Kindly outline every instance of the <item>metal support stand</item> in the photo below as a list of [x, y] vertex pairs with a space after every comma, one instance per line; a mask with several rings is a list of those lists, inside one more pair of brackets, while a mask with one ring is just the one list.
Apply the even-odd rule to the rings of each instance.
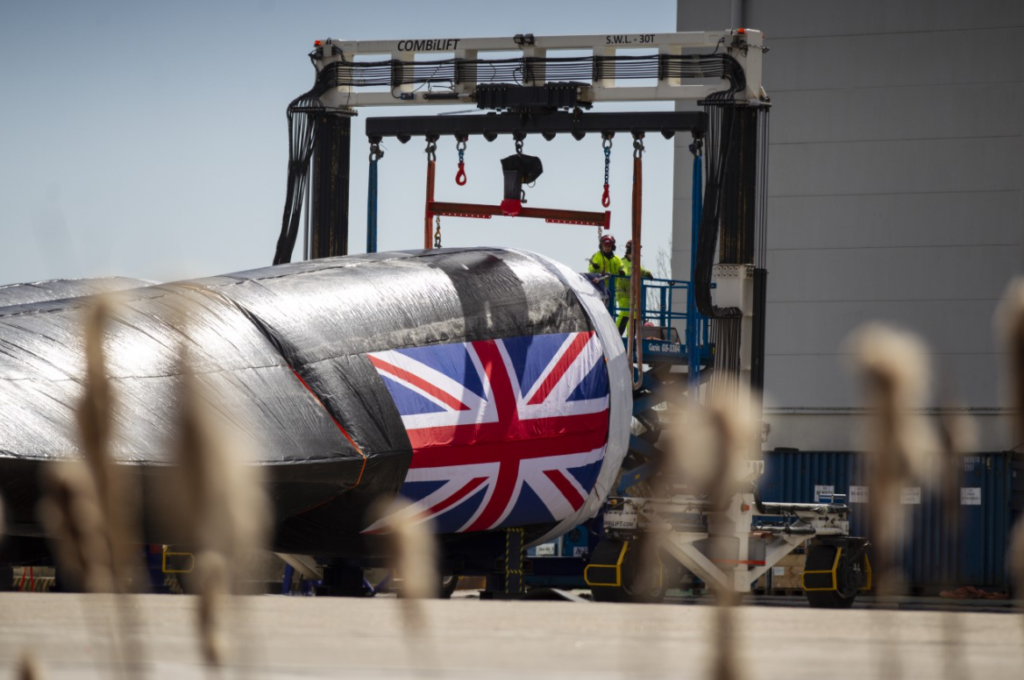
[[656, 539], [663, 551], [700, 579], [718, 589], [739, 593], [749, 592], [752, 583], [766, 573], [784, 557], [809, 539], [849, 537], [848, 506], [834, 503], [800, 504], [762, 503], [758, 510], [752, 493], [737, 493], [725, 509], [717, 509], [704, 499], [687, 496], [678, 496], [667, 499], [620, 498], [610, 500], [605, 516], [606, 535], [613, 540], [631, 540], [644, 534]]
[[348, 251], [348, 227], [351, 115], [319, 114], [313, 161], [313, 199], [311, 209], [312, 220], [310, 246], [311, 259], [345, 255]]
[[343, 565], [331, 565], [323, 567], [323, 574], [322, 585], [316, 588], [316, 596], [353, 597], [366, 597], [374, 595], [373, 591], [364, 580], [362, 568], [345, 564]]
[[525, 552], [525, 537], [524, 528], [505, 528], [505, 550], [500, 565], [501, 571], [487, 574], [486, 589], [480, 593], [482, 599], [517, 599], [523, 597], [526, 593], [525, 564], [524, 558]]
[[366, 253], [377, 253], [377, 217], [378, 195], [378, 162], [382, 155], [379, 149], [379, 145], [375, 145], [371, 148], [368, 177], [367, 216]]

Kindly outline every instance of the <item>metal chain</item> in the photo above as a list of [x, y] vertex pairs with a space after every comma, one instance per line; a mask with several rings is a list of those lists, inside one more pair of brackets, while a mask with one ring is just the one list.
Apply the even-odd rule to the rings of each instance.
[[440, 249], [442, 246], [441, 223], [439, 214], [435, 219], [436, 226], [434, 234], [434, 248]]
[[437, 146], [435, 141], [428, 139], [425, 151], [428, 157], [428, 161], [433, 162], [436, 160], [436, 152]]
[[633, 147], [634, 149], [634, 158], [641, 158], [643, 153], [645, 149], [643, 142], [642, 134], [634, 137]]
[[457, 142], [458, 162], [458, 171], [456, 177], [456, 182], [459, 186], [463, 186], [467, 183], [467, 178], [464, 167], [464, 155], [467, 144], [465, 140], [460, 140]]
[[612, 145], [612, 139], [606, 135], [603, 141], [604, 157], [605, 155], [604, 166], [604, 181], [602, 199], [602, 206], [606, 208], [610, 207], [610, 160]]
[[604, 170], [604, 180], [605, 186], [609, 186], [610, 166], [610, 160], [612, 145], [612, 140], [606, 138], [604, 148], [605, 161]]
[[515, 146], [516, 152], [517, 154], [521, 155], [523, 151], [523, 140], [519, 139], [518, 138], [515, 142]]

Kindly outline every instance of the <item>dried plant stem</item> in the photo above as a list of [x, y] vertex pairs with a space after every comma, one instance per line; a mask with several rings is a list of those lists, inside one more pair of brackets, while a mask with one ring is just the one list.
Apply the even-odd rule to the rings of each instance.
[[[83, 394], [76, 413], [80, 446], [91, 477], [101, 518], [101, 539], [109, 556], [111, 584], [108, 590], [123, 594], [137, 591], [144, 580], [139, 554], [139, 506], [137, 494], [125, 481], [123, 472], [115, 463], [111, 454], [116, 398], [107, 373], [104, 349], [104, 340], [110, 313], [110, 303], [101, 295], [87, 311], [84, 324], [85, 374]], [[122, 660], [130, 677], [139, 675], [143, 657], [138, 618], [129, 602], [120, 600], [115, 607], [117, 632], [115, 636]]]
[[52, 545], [63, 580], [73, 589], [91, 592], [109, 592], [113, 586], [109, 552], [103, 525], [103, 518], [92, 477], [82, 464], [76, 461], [69, 461], [53, 467], [43, 480], [45, 492], [39, 504], [38, 513], [47, 534], [52, 540]]
[[1024, 516], [1017, 521], [1011, 535], [1010, 548], [1010, 556], [1011, 574], [1017, 602], [1017, 607], [1022, 616], [1021, 624], [1024, 624]]
[[228, 647], [223, 620], [228, 599], [240, 579], [245, 554], [263, 546], [269, 519], [269, 512], [258, 469], [243, 463], [251, 444], [217, 411], [191, 367], [187, 351], [181, 346], [178, 357], [177, 438], [172, 444], [177, 462], [174, 497], [181, 501], [172, 523], [186, 544], [198, 546], [193, 584], [198, 593], [197, 627], [203, 659], [212, 667], [226, 663]]
[[[744, 483], [746, 464], [756, 440], [747, 400], [752, 396], [743, 392], [736, 401], [724, 401], [720, 395], [705, 407], [693, 405], [688, 408], [685, 426], [677, 434], [677, 443], [670, 469], [684, 479], [689, 492], [708, 498], [710, 515], [708, 527], [715, 527], [717, 513], [725, 513], [734, 502]], [[733, 611], [736, 596], [732, 589], [732, 573], [725, 571], [726, 583], [711, 583], [717, 600], [711, 629], [713, 657], [709, 675], [716, 680], [735, 680], [743, 676], [738, 658]], [[708, 541], [709, 555], [735, 559], [735, 542], [731, 540], [720, 541], [713, 536]]]
[[[1008, 358], [1010, 382], [1007, 386], [1015, 418], [1015, 442], [1024, 441], [1024, 277], [1018, 277], [1009, 284], [996, 315], [996, 323], [1002, 342], [1002, 348]], [[1021, 517], [1012, 531], [1010, 545], [1010, 555], [1011, 577], [1020, 612], [1024, 616], [1024, 517]]]
[[438, 569], [438, 556], [436, 540], [431, 524], [421, 519], [421, 508], [402, 499], [391, 501], [383, 499], [370, 510], [370, 517], [383, 517], [383, 527], [389, 539], [390, 563], [394, 572], [402, 578], [400, 609], [410, 668], [426, 671], [430, 669], [440, 669], [439, 658], [434, 649], [429, 619], [422, 600], [437, 597], [441, 582], [441, 576]]
[[196, 556], [196, 567], [199, 592], [198, 623], [203, 657], [209, 665], [221, 665], [225, 659], [225, 644], [220, 623], [224, 599], [228, 596], [230, 582], [227, 563], [222, 554], [215, 552], [203, 552]]
[[19, 661], [16, 676], [18, 680], [43, 680], [44, 676], [38, 663], [35, 658], [30, 652], [26, 651], [22, 655]]
[[716, 644], [714, 665], [711, 677], [715, 680], [735, 680], [740, 677], [737, 658], [738, 654], [738, 647], [736, 643], [735, 632], [734, 602], [735, 596], [733, 592], [719, 588], [715, 609], [714, 620], [715, 640]]
[[[909, 334], [873, 323], [855, 332], [851, 344], [864, 385], [870, 414], [868, 431], [869, 479], [872, 496], [869, 512], [871, 538], [876, 548], [875, 559], [876, 595], [883, 597], [897, 594], [900, 589], [896, 560], [899, 544], [905, 532], [903, 508], [900, 497], [903, 486], [927, 467], [927, 455], [935, 449], [918, 413], [927, 391], [928, 375], [926, 352], [922, 343]], [[893, 647], [895, 630], [891, 630], [891, 615], [879, 609], [877, 626], [884, 634], [880, 663], [880, 677], [897, 678], [901, 675], [900, 661]]]
[[[940, 487], [943, 509], [944, 532], [950, 545], [956, 545], [960, 528], [960, 491], [963, 456], [976, 447], [975, 425], [972, 418], [962, 410], [947, 410], [942, 413], [940, 421], [940, 430], [942, 445]], [[943, 649], [944, 661], [943, 668], [944, 676], [950, 680], [963, 680], [968, 674], [963, 659], [961, 640], [963, 631], [960, 625], [960, 619], [954, 611], [945, 610], [942, 616]]]

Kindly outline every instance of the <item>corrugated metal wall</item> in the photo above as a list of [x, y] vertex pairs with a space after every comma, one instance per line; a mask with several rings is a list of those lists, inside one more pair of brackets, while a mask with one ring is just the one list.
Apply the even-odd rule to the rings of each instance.
[[[1008, 585], [1006, 565], [1008, 540], [1012, 523], [1024, 509], [1024, 454], [1004, 453], [987, 453], [965, 458], [961, 481], [960, 532], [951, 540], [943, 529], [943, 508], [936, 495], [920, 487], [910, 487], [904, 491], [904, 507], [908, 514], [907, 532], [902, 553], [901, 564], [908, 585], [915, 590], [933, 592], [943, 588], [966, 586], [1002, 588]], [[758, 484], [763, 501], [816, 503], [820, 492], [844, 493], [851, 508], [851, 534], [870, 538], [867, 509], [871, 498], [864, 455], [852, 452], [813, 452], [790, 449], [778, 449], [765, 453], [765, 473]]]
[[[863, 0], [845, 3], [816, 0], [742, 1], [742, 24], [765, 31], [764, 84], [772, 99], [768, 216], [768, 287], [766, 379], [771, 446], [842, 450], [858, 447], [853, 438], [861, 398], [844, 366], [841, 345], [850, 330], [870, 319], [884, 319], [920, 333], [932, 347], [934, 364], [970, 409], [989, 409], [981, 423], [982, 451], [1013, 447], [999, 400], [1000, 362], [992, 332], [992, 315], [1007, 281], [1024, 270], [1024, 63], [1016, 47], [1024, 36], [1024, 3], [1019, 0]], [[688, 276], [691, 177], [687, 135], [676, 137], [673, 268], [676, 277]], [[678, 0], [677, 29], [682, 31], [717, 30], [731, 26], [730, 3], [716, 0]]]

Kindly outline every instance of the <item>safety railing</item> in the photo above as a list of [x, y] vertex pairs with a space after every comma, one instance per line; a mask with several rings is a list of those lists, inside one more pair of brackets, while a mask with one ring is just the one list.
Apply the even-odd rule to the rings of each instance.
[[[686, 298], [691, 285], [689, 281], [653, 278], [644, 278], [641, 283], [641, 318], [643, 322], [667, 329], [673, 328], [674, 322], [680, 321], [689, 323], [690, 319], [686, 311]], [[630, 276], [609, 276], [604, 282], [607, 288], [609, 313], [617, 320], [622, 316], [628, 315], [629, 305], [619, 306], [617, 298], [617, 286], [628, 292]], [[688, 347], [688, 354], [694, 350], [698, 350], [710, 344], [710, 320], [694, 310], [695, 333], [693, 337], [696, 346], [692, 348]], [[678, 292], [683, 298], [679, 305], [675, 305], [675, 296]]]

